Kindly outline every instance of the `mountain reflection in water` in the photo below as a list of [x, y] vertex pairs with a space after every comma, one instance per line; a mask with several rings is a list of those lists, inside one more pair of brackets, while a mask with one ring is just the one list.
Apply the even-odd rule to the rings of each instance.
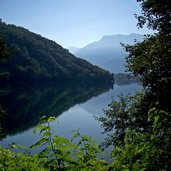
[[113, 88], [113, 84], [86, 84], [82, 83], [80, 84], [76, 83], [64, 84], [61, 83], [60, 85], [51, 85], [29, 84], [13, 84], [6, 86], [0, 88], [0, 104], [2, 109], [5, 110], [5, 115], [2, 117], [1, 115], [0, 122], [1, 126], [5, 132], [2, 138], [6, 138], [6, 135], [11, 135], [19, 133], [29, 129], [35, 126], [43, 115], [50, 116], [58, 116], [69, 109], [73, 106], [87, 101], [93, 97], [97, 96]]

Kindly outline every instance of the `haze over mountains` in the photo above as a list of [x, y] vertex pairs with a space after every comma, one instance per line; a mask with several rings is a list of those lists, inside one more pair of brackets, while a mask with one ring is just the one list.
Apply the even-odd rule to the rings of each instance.
[[103, 69], [93, 65], [85, 60], [76, 57], [67, 50], [55, 42], [47, 39], [24, 28], [13, 25], [5, 24], [7, 23], [0, 22], [0, 33], [2, 36], [11, 52], [8, 60], [4, 60], [0, 61], [0, 81], [3, 82], [7, 81], [18, 82], [47, 82], [73, 81], [84, 82], [99, 81], [103, 80], [104, 81], [109, 81], [109, 82], [113, 79], [113, 75]]
[[75, 54], [77, 51], [78, 53], [78, 50], [82, 49], [78, 47], [70, 46], [72, 47], [68, 47], [68, 49], [70, 53]]
[[110, 71], [110, 72], [117, 73], [123, 73], [125, 70], [125, 66], [124, 68], [125, 63], [125, 59], [126, 53], [120, 43], [128, 44], [132, 44], [131, 45], [135, 43], [135, 39], [137, 41], [142, 41], [144, 36], [140, 34], [121, 35], [117, 34], [119, 35], [114, 35], [104, 36], [98, 41], [91, 43], [84, 47], [80, 49], [77, 49], [77, 50], [72, 47], [73, 48], [69, 50], [74, 53], [76, 56], [89, 61], [90, 62], [101, 67]]

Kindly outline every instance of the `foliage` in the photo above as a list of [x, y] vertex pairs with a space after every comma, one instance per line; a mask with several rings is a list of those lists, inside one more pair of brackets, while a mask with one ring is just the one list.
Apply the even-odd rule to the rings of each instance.
[[156, 107], [163, 109], [171, 113], [170, 105], [171, 97], [171, 92], [170, 88], [171, 84], [171, 59], [170, 61], [171, 45], [170, 41], [171, 39], [171, 2], [168, 0], [163, 0], [159, 1], [155, 0], [136, 0], [141, 3], [142, 9], [142, 16], [137, 16], [138, 22], [138, 26], [142, 27], [146, 24], [151, 29], [159, 31], [155, 35], [147, 36], [145, 40], [132, 46], [128, 45], [125, 46], [126, 51], [129, 53], [128, 57], [126, 58], [128, 71], [132, 72], [133, 74], [141, 77], [143, 85], [152, 98], [151, 104]]
[[129, 55], [126, 58], [128, 71], [135, 76], [138, 76], [141, 80], [144, 88], [144, 92], [136, 94], [134, 97], [123, 97], [118, 101], [113, 101], [109, 104], [109, 108], [105, 111], [106, 117], [99, 118], [106, 133], [108, 131], [109, 137], [106, 142], [106, 145], [114, 144], [123, 139], [127, 129], [133, 130], [134, 128], [136, 132], [150, 132], [152, 128], [151, 123], [147, 122], [148, 116], [147, 114], [150, 109], [155, 107], [158, 111], [162, 110], [166, 111], [170, 113], [171, 111], [170, 105], [171, 97], [171, 62], [170, 58], [171, 46], [170, 39], [171, 41], [170, 32], [170, 1], [166, 0], [162, 1], [150, 0], [137, 0], [141, 3], [142, 9], [142, 16], [137, 16], [138, 22], [138, 26], [143, 27], [146, 23], [149, 28], [156, 30], [159, 32], [153, 35], [148, 35], [143, 42], [138, 42], [134, 45], [125, 45], [125, 48]]
[[[130, 72], [131, 70], [134, 75], [136, 75], [140, 76], [144, 87], [146, 88], [147, 94], [148, 92], [152, 98], [153, 96], [153, 101], [152, 99], [151, 103], [156, 103], [157, 101], [160, 105], [159, 107], [168, 111], [170, 111], [170, 106], [169, 102], [171, 101], [171, 92], [170, 88], [171, 84], [171, 71], [170, 73], [171, 65], [170, 57], [171, 49], [170, 42], [171, 38], [170, 36], [166, 37], [158, 35], [155, 36], [152, 36], [141, 43], [138, 43], [133, 46], [126, 46], [126, 50], [129, 52], [129, 56], [127, 58], [127, 66]], [[165, 99], [165, 101], [162, 100]]]
[[47, 39], [37, 34], [31, 32], [21, 27], [18, 27], [14, 25], [8, 25], [0, 21], [0, 33], [2, 34], [5, 41], [7, 45], [11, 50], [11, 55], [7, 62], [0, 62], [0, 69], [7, 73], [9, 73], [11, 76], [9, 81], [22, 82], [33, 82], [68, 81], [82, 81], [86, 82], [95, 81], [111, 82], [113, 79], [113, 75], [106, 71], [98, 67], [91, 64], [83, 59], [77, 58], [74, 55], [70, 54], [68, 50], [63, 48], [59, 45], [53, 41]]
[[[171, 114], [168, 113], [163, 111], [158, 111], [154, 108], [149, 111], [148, 116], [149, 114], [149, 120], [153, 119], [153, 123], [152, 125], [153, 131], [150, 133], [136, 133], [133, 129], [133, 131], [128, 130], [124, 138], [124, 146], [120, 147], [121, 146], [116, 146], [114, 151], [112, 153], [114, 159], [114, 163], [113, 164], [114, 170], [123, 170], [121, 169], [130, 170], [170, 170], [171, 164], [171, 148], [170, 144], [171, 140], [171, 123], [169, 122], [171, 119]], [[162, 117], [165, 118], [164, 121], [160, 118]], [[163, 124], [168, 123], [167, 127]]]
[[118, 100], [113, 99], [108, 105], [107, 109], [104, 110], [105, 115], [100, 117], [95, 118], [100, 121], [104, 131], [102, 132], [108, 135], [105, 140], [101, 145], [105, 148], [107, 146], [113, 145], [114, 146], [118, 145], [122, 145], [126, 131], [129, 130], [135, 130], [136, 132], [149, 131], [150, 127], [150, 123], [146, 122], [148, 121], [148, 110], [150, 109], [150, 105], [148, 108], [148, 102], [146, 98], [145, 99], [145, 95], [142, 91], [142, 93], [138, 93], [134, 96], [127, 95], [127, 96], [120, 95]]
[[8, 58], [10, 51], [9, 53], [9, 49], [8, 49], [6, 44], [1, 34], [0, 35], [0, 61], [3, 60], [7, 59], [7, 56]]
[[97, 155], [101, 155], [104, 153], [100, 149], [95, 141], [90, 137], [82, 135], [77, 130], [71, 140], [65, 138], [57, 135], [53, 135], [53, 131], [50, 126], [50, 122], [54, 121], [55, 117], [51, 117], [47, 119], [43, 117], [40, 124], [34, 129], [34, 133], [40, 130], [41, 135], [40, 139], [34, 144], [30, 147], [32, 149], [37, 147], [41, 147], [42, 151], [37, 154], [31, 154], [27, 148], [23, 146], [18, 145], [14, 143], [10, 147], [15, 149], [18, 148], [24, 152], [20, 153], [14, 153], [7, 149], [0, 148], [0, 169], [3, 170], [37, 170], [35, 169], [42, 170], [97, 170], [95, 169], [102, 170], [107, 170], [107, 163], [105, 160], [97, 158]]
[[136, 94], [134, 97], [121, 97], [119, 101], [112, 101], [109, 105], [108, 109], [105, 112], [106, 116], [99, 119], [102, 123], [105, 132], [107, 132], [109, 136], [104, 145], [114, 145], [115, 149], [113, 153], [114, 161], [113, 166], [114, 170], [170, 170], [171, 166], [171, 148], [170, 144], [171, 140], [171, 114], [170, 116], [171, 110], [170, 104], [171, 98], [171, 62], [170, 58], [171, 46], [170, 39], [171, 41], [171, 14], [171, 1], [167, 0], [163, 0], [159, 1], [155, 0], [136, 0], [141, 3], [142, 9], [142, 16], [136, 16], [138, 20], [138, 26], [142, 27], [146, 24], [151, 29], [159, 31], [153, 35], [147, 35], [143, 42], [139, 42], [134, 45], [125, 45], [125, 49], [129, 53], [126, 59], [127, 63], [127, 70], [141, 79], [145, 92]]
[[[50, 122], [54, 121], [56, 117], [51, 117], [47, 119], [44, 116], [38, 126], [34, 129], [34, 133], [39, 131], [41, 135], [40, 139], [34, 144], [29, 148], [33, 149], [38, 147], [41, 151], [36, 154], [32, 154], [27, 147], [23, 146], [13, 143], [9, 146], [13, 149], [19, 149], [23, 152], [14, 153], [9, 149], [4, 149], [0, 146], [0, 170], [52, 170], [98, 170], [114, 170], [118, 171], [123, 170], [133, 171], [144, 170], [160, 170], [165, 171], [170, 169], [171, 163], [171, 148], [170, 144], [171, 138], [171, 123], [167, 121], [171, 119], [171, 114], [164, 111], [158, 111], [154, 108], [148, 112], [148, 122], [152, 122], [152, 133], [138, 133], [134, 130], [127, 130], [124, 139], [122, 146], [117, 145], [111, 152], [111, 163], [101, 157], [104, 156], [104, 152], [100, 149], [96, 142], [90, 137], [80, 134], [78, 130], [75, 130], [73, 138], [70, 140], [55, 134], [50, 125]], [[165, 125], [166, 123], [169, 123], [166, 128]], [[161, 117], [165, 118], [164, 121]]]
[[[147, 37], [142, 43], [138, 43], [132, 46], [125, 46], [129, 54], [127, 58], [128, 68], [133, 74], [141, 77], [144, 88], [144, 93], [139, 93], [134, 97], [128, 96], [125, 98], [121, 96], [119, 102], [113, 101], [109, 104], [109, 108], [105, 112], [107, 117], [100, 118], [106, 131], [110, 133], [111, 141], [114, 146], [114, 148], [111, 153], [112, 162], [110, 163], [97, 157], [97, 155], [103, 153], [97, 145], [94, 140], [86, 136], [82, 136], [78, 131], [74, 136], [78, 142], [76, 143], [62, 137], [53, 135], [49, 122], [55, 118], [49, 118], [46, 125], [43, 119], [43, 125], [39, 125], [36, 129], [41, 131], [42, 135], [39, 141], [31, 147], [44, 146], [44, 148], [39, 154], [33, 155], [29, 153], [22, 154], [18, 153], [17, 154], [5, 149], [0, 148], [0, 170], [14, 170], [31, 170], [33, 166], [38, 166], [38, 169], [55, 170], [114, 170], [118, 171], [157, 170], [163, 171], [170, 170], [171, 166], [171, 120], [170, 99], [171, 95], [170, 90], [171, 77], [170, 64], [170, 14], [171, 0], [163, 0], [159, 1], [155, 0], [136, 0], [142, 4], [142, 16], [137, 16], [139, 22], [138, 24], [141, 28], [145, 23], [150, 28], [158, 31], [158, 33], [153, 36]], [[13, 144], [14, 147], [19, 147], [25, 150], [25, 147], [21, 147], [17, 145]], [[28, 164], [25, 159], [29, 160]]]
[[140, 16], [135, 15], [138, 20], [138, 24], [136, 24], [140, 27], [142, 27], [146, 24], [149, 29], [151, 29], [159, 31], [162, 35], [165, 34], [169, 35], [170, 32], [171, 34], [171, 22], [170, 24], [171, 17], [170, 12], [171, 14], [171, 2], [168, 0], [159, 0], [161, 1], [155, 0], [137, 0], [137, 2], [140, 2], [142, 9], [142, 15]]
[[[7, 61], [10, 54], [10, 51], [6, 44], [2, 35], [1, 34], [0, 32], [0, 66], [1, 66], [1, 63], [5, 63], [5, 65]], [[1, 81], [5, 81], [9, 80], [10, 74], [8, 71], [4, 70], [4, 69], [3, 67], [0, 67], [0, 78]]]

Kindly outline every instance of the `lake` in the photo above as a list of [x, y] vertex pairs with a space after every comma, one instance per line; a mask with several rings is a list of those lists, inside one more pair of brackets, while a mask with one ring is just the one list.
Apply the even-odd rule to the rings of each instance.
[[94, 83], [88, 85], [84, 83], [77, 84], [73, 83], [69, 84], [42, 85], [34, 84], [11, 84], [0, 88], [0, 105], [6, 112], [5, 116], [1, 120], [1, 127], [7, 132], [1, 137], [0, 145], [7, 148], [10, 143], [15, 142], [19, 144], [29, 146], [36, 142], [40, 136], [39, 134], [33, 135], [33, 131], [34, 127], [38, 124], [40, 117], [45, 115], [50, 116], [55, 116], [59, 122], [52, 122], [52, 127], [56, 129], [58, 134], [68, 138], [72, 137], [71, 131], [75, 129], [80, 128], [80, 133], [88, 135], [94, 138], [99, 142], [103, 141], [105, 135], [101, 134], [102, 130], [99, 122], [95, 120], [94, 116], [102, 116], [104, 115], [103, 111], [111, 101], [112, 96], [116, 100], [121, 93], [125, 95], [129, 93], [133, 95], [137, 91], [142, 89], [141, 83], [129, 80], [120, 80], [122, 81], [117, 80], [114, 85], [112, 84], [92, 84]]

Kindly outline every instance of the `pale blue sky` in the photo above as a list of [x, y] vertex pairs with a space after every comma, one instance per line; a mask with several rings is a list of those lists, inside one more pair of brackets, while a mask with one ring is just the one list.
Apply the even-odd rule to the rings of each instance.
[[32, 31], [50, 39], [55, 41], [60, 44], [64, 47], [74, 46], [81, 47], [87, 44], [100, 39], [104, 35], [123, 34], [138, 33], [143, 34], [150, 32], [146, 29], [142, 29], [138, 30], [136, 26], [137, 21], [134, 17], [134, 13], [140, 14], [141, 9], [138, 3], [134, 0], [0, 0], [0, 18], [5, 22], [9, 24], [13, 24], [24, 27]]

